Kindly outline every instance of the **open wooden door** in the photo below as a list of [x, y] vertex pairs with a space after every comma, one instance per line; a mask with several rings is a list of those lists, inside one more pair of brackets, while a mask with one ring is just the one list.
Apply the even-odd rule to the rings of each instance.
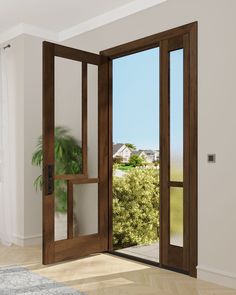
[[108, 118], [108, 65], [107, 58], [91, 53], [47, 42], [43, 42], [43, 49], [43, 264], [49, 264], [64, 260], [82, 257], [94, 253], [106, 251], [108, 247], [108, 186], [107, 182], [108, 176], [108, 130], [106, 125]]

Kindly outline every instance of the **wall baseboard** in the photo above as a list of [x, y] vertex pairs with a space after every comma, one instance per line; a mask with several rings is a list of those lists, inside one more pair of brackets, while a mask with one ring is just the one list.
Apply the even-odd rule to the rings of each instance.
[[214, 283], [231, 288], [235, 288], [236, 290], [236, 274], [215, 269], [205, 266], [198, 266], [197, 269], [197, 278], [202, 280]]
[[40, 233], [39, 235], [25, 236], [15, 235], [17, 234], [13, 235], [13, 243], [19, 246], [23, 246], [21, 247], [28, 246], [41, 245], [42, 243], [42, 236]]

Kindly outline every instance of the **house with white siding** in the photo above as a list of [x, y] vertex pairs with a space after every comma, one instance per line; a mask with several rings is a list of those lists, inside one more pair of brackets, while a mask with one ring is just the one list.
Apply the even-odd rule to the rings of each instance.
[[125, 163], [129, 162], [130, 157], [132, 153], [132, 150], [124, 144], [120, 143], [116, 143], [118, 144], [113, 144], [113, 159], [119, 158], [123, 159], [121, 160], [124, 164]]

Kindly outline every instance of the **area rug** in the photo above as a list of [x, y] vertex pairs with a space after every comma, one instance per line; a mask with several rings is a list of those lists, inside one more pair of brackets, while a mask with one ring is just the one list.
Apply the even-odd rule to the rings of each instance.
[[11, 295], [18, 294], [16, 295], [24, 294], [43, 295], [58, 294], [85, 295], [85, 294], [67, 287], [64, 285], [47, 278], [34, 273], [25, 268], [17, 266], [13, 266], [9, 267], [0, 267], [0, 295]]

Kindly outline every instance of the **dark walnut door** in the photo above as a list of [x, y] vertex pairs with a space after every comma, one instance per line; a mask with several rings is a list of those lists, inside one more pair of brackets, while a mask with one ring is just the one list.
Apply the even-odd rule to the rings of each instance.
[[43, 264], [49, 264], [64, 260], [77, 258], [108, 250], [108, 187], [107, 183], [108, 175], [108, 137], [106, 125], [108, 118], [108, 63], [106, 57], [87, 52], [47, 42], [43, 42], [43, 179], [44, 183], [43, 188]]

